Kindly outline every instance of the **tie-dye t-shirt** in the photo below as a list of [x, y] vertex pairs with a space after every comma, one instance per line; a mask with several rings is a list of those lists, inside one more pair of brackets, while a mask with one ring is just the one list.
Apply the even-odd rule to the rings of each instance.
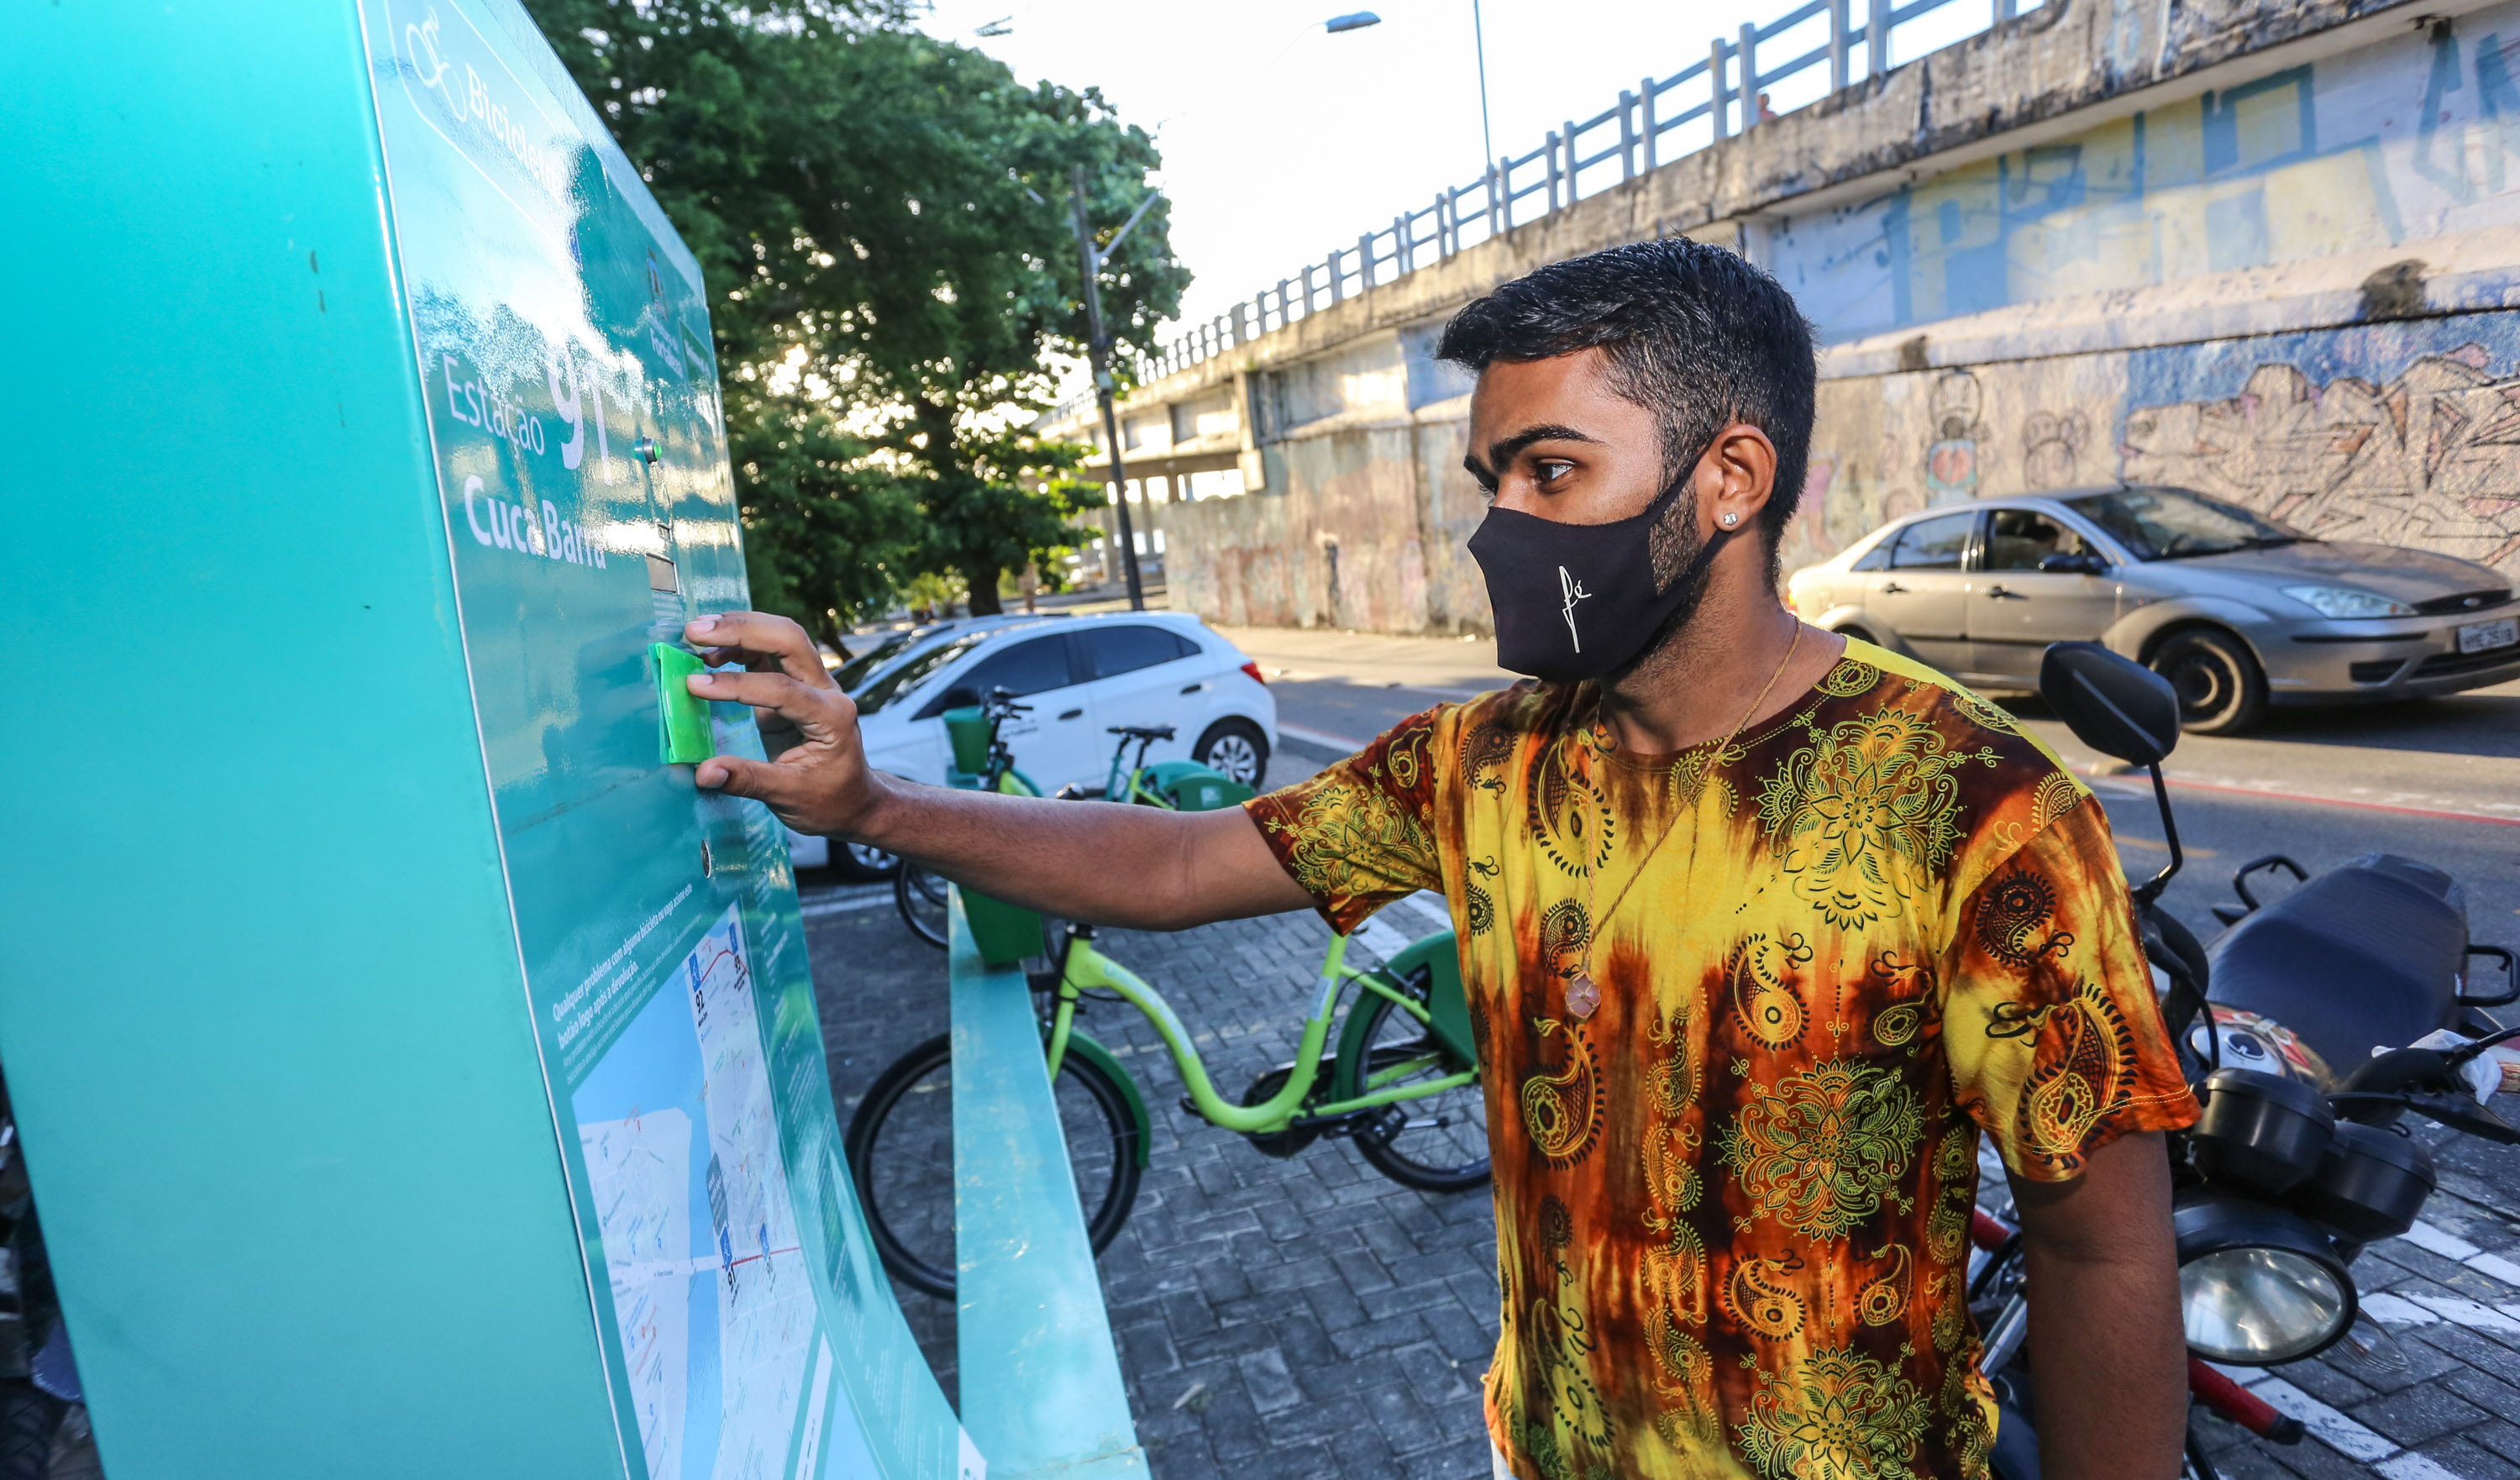
[[[1279, 858], [1340, 930], [1407, 892], [1436, 888], [1450, 901], [1482, 1065], [1495, 1173], [1503, 1334], [1486, 1385], [1489, 1433], [1518, 1476], [1861, 1480], [1982, 1475], [1995, 1418], [1963, 1288], [1981, 1132], [2018, 1177], [2069, 1180], [2094, 1148], [2124, 1132], [2184, 1126], [2197, 1113], [2162, 1028], [2106, 818], [2086, 787], [2003, 712], [1927, 669], [1857, 642], [1803, 699], [1732, 740], [1648, 761], [1621, 754], [1596, 721], [1592, 687], [1517, 688], [1414, 716], [1345, 762], [1248, 806]], [[1599, 1002], [1588, 1017], [1567, 990], [1588, 965]]]

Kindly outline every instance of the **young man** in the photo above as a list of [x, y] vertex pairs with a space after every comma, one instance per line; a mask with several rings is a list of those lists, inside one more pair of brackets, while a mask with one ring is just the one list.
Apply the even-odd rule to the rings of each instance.
[[1983, 1474], [1995, 1417], [1963, 1291], [1979, 1135], [2002, 1149], [2025, 1223], [2043, 1461], [2051, 1480], [2167, 1480], [2180, 1466], [2185, 1381], [2162, 1131], [2196, 1113], [2161, 1030], [2106, 820], [2086, 789], [2001, 710], [1905, 658], [1800, 625], [1777, 600], [1777, 546], [1801, 487], [1815, 394], [1810, 330], [1778, 285], [1730, 252], [1670, 239], [1546, 267], [1462, 311], [1440, 352], [1478, 373], [1465, 464], [1493, 501], [1469, 547], [1488, 576], [1502, 662], [1539, 681], [1410, 718], [1351, 759], [1238, 812], [1188, 816], [911, 787], [866, 771], [849, 706], [792, 625], [750, 613], [694, 623], [691, 640], [753, 671], [691, 679], [695, 693], [778, 711], [808, 737], [776, 764], [706, 761], [699, 784], [765, 799], [796, 830], [875, 842], [996, 895], [1074, 918], [1158, 929], [1314, 905], [1342, 930], [1408, 891], [1438, 888], [1453, 907], [1488, 1098], [1505, 1327], [1486, 1389], [1500, 1475], [1861, 1480]]

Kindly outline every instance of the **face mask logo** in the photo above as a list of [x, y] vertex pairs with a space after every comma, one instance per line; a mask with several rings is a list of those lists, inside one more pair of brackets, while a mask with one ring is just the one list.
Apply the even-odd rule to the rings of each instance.
[[1686, 623], [1705, 589], [1713, 558], [1737, 532], [1718, 529], [1671, 554], [1682, 558], [1679, 571], [1655, 570], [1655, 531], [1669, 517], [1676, 532], [1694, 527], [1694, 500], [1687, 480], [1676, 480], [1641, 514], [1601, 524], [1570, 524], [1493, 505], [1467, 544], [1485, 577], [1496, 627], [1499, 665], [1552, 682], [1604, 677], [1637, 660], [1661, 634]]
[[1591, 594], [1584, 590], [1580, 582], [1571, 576], [1564, 565], [1557, 567], [1560, 580], [1562, 603], [1561, 613], [1568, 627], [1575, 652], [1582, 652], [1580, 637], [1573, 614], [1576, 603], [1589, 598]]

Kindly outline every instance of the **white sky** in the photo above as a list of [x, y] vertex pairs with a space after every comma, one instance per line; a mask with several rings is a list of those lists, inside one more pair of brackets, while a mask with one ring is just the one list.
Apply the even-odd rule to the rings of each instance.
[[[1426, 204], [1439, 188], [1475, 181], [1483, 165], [1469, 0], [937, 0], [924, 28], [1002, 58], [1025, 83], [1048, 77], [1069, 87], [1099, 86], [1123, 118], [1154, 132], [1166, 165], [1157, 181], [1172, 198], [1172, 244], [1195, 277], [1183, 302], [1187, 322], [1212, 316], [1405, 209]], [[1537, 147], [1550, 129], [1601, 112], [1648, 71], [1663, 78], [1706, 55], [1711, 38], [1790, 11], [1796, 0], [1482, 0], [1489, 104], [1497, 153], [1519, 156]], [[1984, 0], [1958, 0], [1899, 30], [1893, 65], [1987, 25]], [[1768, 43], [1762, 62], [1780, 62], [1824, 38], [1823, 22]], [[1824, 70], [1814, 67], [1780, 91], [1775, 105], [1788, 110], [1824, 88]], [[1370, 7], [1382, 23], [1332, 36], [1321, 27], [1329, 16]], [[984, 39], [975, 30], [1007, 16], [1012, 33]]]

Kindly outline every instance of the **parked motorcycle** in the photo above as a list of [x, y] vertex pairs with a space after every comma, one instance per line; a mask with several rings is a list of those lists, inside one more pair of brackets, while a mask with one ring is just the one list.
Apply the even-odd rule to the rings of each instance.
[[[2520, 1132], [2485, 1103], [2505, 1073], [2493, 1050], [2517, 1037], [2480, 1010], [2520, 1001], [2520, 966], [2509, 950], [2470, 942], [2462, 890], [2448, 874], [2409, 858], [2371, 853], [2317, 876], [2280, 854], [2253, 861], [2234, 874], [2235, 903], [2215, 908], [2226, 928], [2207, 947], [2158, 904], [2184, 860], [2160, 764], [2179, 740], [2179, 698], [2160, 676], [2093, 643], [2053, 645], [2042, 665], [2042, 696], [2086, 745], [2149, 772], [2170, 853], [2168, 866], [2132, 891], [2169, 1031], [2204, 1110], [2194, 1127], [2165, 1137], [2174, 1176], [2174, 1221], [2192, 1403], [2277, 1443], [2299, 1442], [2303, 1428], [2217, 1369], [2301, 1362], [2347, 1337], [2360, 1309], [2352, 1265], [2365, 1246], [2409, 1231], [2437, 1183], [2430, 1155], [2406, 1126], [2409, 1116], [2502, 1144], [2520, 1144]], [[1981, 1254], [1969, 1292], [1985, 1337], [1983, 1365], [2002, 1406], [1992, 1467], [2002, 1480], [2036, 1480], [2039, 1473], [2027, 1362], [2028, 1299], [2018, 1232], [1982, 1210], [1973, 1232]], [[2220, 1480], [2190, 1419], [2185, 1472], [2195, 1480]], [[2284, 871], [2295, 888], [2262, 907], [2252, 883]], [[2499, 964], [2501, 991], [2470, 990], [2479, 961]]]

